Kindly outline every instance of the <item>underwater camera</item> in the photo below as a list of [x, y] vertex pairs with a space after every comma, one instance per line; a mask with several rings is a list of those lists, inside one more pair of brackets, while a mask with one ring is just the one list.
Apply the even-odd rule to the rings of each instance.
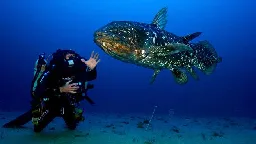
[[86, 89], [93, 89], [94, 87], [94, 85], [92, 84], [84, 83], [80, 82], [76, 82], [77, 84], [78, 87], [79, 85], [79, 89], [77, 91], [78, 93], [82, 93], [86, 91]]
[[72, 78], [63, 78], [63, 82], [66, 83], [69, 81], [72, 81], [68, 84], [76, 83], [78, 85], [75, 85], [79, 87], [76, 91], [77, 93], [75, 94], [83, 94], [81, 93], [85, 92], [85, 83], [83, 83], [79, 81], [78, 82], [75, 78], [74, 80], [74, 77], [70, 77]]
[[[70, 97], [72, 95], [72, 98], [69, 100], [74, 101], [78, 101], [76, 102], [80, 101], [85, 100], [91, 104], [92, 105], [96, 104], [95, 103], [87, 94], [87, 90], [90, 89], [91, 89], [95, 86], [92, 84], [88, 84], [85, 82], [84, 83], [82, 82], [73, 80], [71, 83], [77, 83], [78, 88], [79, 87], [76, 91], [77, 93], [74, 94], [69, 94]], [[72, 99], [75, 98], [76, 98], [76, 100]], [[85, 86], [86, 84], [88, 85], [86, 86]], [[67, 79], [66, 82], [68, 81]]]
[[77, 86], [80, 88], [77, 89], [77, 93], [83, 93], [85, 91], [83, 90], [84, 86], [81, 82], [77, 82]]

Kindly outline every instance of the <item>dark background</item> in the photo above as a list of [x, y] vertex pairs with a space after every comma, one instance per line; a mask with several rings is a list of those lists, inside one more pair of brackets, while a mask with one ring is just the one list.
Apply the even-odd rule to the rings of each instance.
[[[251, 0], [244, 1], [240, 0], [216, 0], [212, 1], [198, 0], [165, 0], [139, 0], [120, 1], [116, 0], [100, 0], [92, 2], [88, 0], [43, 0], [1, 0], [0, 5], [0, 23], [1, 71], [0, 108], [4, 111], [24, 111], [29, 108], [30, 96], [29, 92], [33, 74], [34, 65], [38, 55], [42, 52], [49, 54], [60, 48], [66, 48], [75, 50], [88, 59], [92, 50], [100, 53], [101, 61], [98, 66], [98, 79], [94, 81], [95, 88], [88, 93], [98, 104], [92, 108], [87, 102], [83, 103], [88, 112], [137, 113], [151, 113], [155, 104], [158, 106], [156, 113], [168, 114], [171, 108], [176, 115], [240, 116], [254, 117], [256, 89], [255, 84], [256, 40], [255, 3]], [[152, 70], [121, 62], [114, 59], [107, 55], [93, 43], [93, 32], [100, 27], [114, 20], [129, 20], [150, 23], [158, 11], [168, 5], [168, 21], [166, 30], [181, 36], [199, 31], [204, 33], [194, 41], [203, 40], [209, 40], [215, 47], [219, 55], [223, 57], [223, 61], [212, 75], [206, 76], [199, 72], [200, 81], [196, 81], [191, 78], [187, 85], [181, 86], [176, 84], [171, 74], [168, 70], [161, 72], [153, 85], [148, 85], [153, 74]]]

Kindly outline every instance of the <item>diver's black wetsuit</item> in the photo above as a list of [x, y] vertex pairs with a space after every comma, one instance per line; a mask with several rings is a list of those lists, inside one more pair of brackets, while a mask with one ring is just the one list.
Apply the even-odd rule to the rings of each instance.
[[[3, 127], [18, 127], [23, 125], [30, 121], [32, 117], [39, 117], [40, 119], [37, 124], [34, 124], [34, 131], [39, 132], [43, 130], [55, 117], [59, 116], [63, 117], [66, 124], [69, 129], [75, 129], [77, 124], [80, 120], [75, 117], [75, 110], [78, 106], [76, 104], [84, 99], [85, 99], [93, 105], [93, 101], [85, 94], [88, 89], [83, 89], [85, 82], [95, 80], [97, 76], [96, 67], [94, 70], [88, 71], [87, 70], [88, 67], [80, 61], [80, 57], [75, 63], [75, 65], [71, 68], [67, 67], [64, 62], [53, 60], [50, 63], [51, 67], [47, 69], [37, 82], [37, 87], [34, 93], [33, 99], [31, 103], [32, 108], [27, 112], [10, 122], [5, 124]], [[60, 93], [59, 88], [63, 86], [66, 82], [62, 79], [68, 77], [72, 77], [73, 81], [70, 83], [77, 83], [77, 82], [81, 83], [81, 89], [78, 90], [76, 94]], [[63, 59], [63, 54], [59, 56], [62, 57], [56, 59]], [[85, 96], [81, 96], [84, 92]]]
[[[75, 129], [77, 124], [79, 121], [75, 116], [75, 110], [77, 101], [78, 103], [82, 98], [82, 90], [78, 90], [78, 94], [61, 93], [59, 88], [63, 86], [67, 82], [62, 78], [72, 78], [74, 80], [70, 83], [78, 83], [82, 84], [81, 87], [85, 87], [83, 85], [86, 81], [90, 81], [96, 79], [97, 75], [96, 68], [90, 71], [86, 71], [87, 67], [85, 64], [80, 61], [76, 61], [74, 66], [71, 68], [65, 67], [67, 66], [62, 67], [62, 65], [57, 65], [50, 70], [45, 72], [38, 81], [38, 85], [35, 93], [36, 97], [40, 98], [41, 102], [41, 108], [43, 104], [43, 111], [41, 111], [40, 121], [36, 124], [34, 124], [34, 131], [39, 132], [45, 128], [55, 117], [59, 116], [63, 117], [66, 124], [69, 129]], [[47, 100], [42, 102], [42, 99], [49, 99]], [[40, 101], [36, 102], [37, 103]]]

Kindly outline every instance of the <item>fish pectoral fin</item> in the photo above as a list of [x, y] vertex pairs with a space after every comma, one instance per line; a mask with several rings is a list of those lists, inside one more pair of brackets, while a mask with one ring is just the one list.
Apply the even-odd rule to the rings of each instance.
[[181, 43], [174, 43], [170, 44], [166, 46], [165, 45], [166, 52], [167, 50], [166, 54], [170, 55], [184, 51], [193, 51], [193, 49], [189, 46], [185, 44]]
[[151, 79], [150, 84], [153, 84], [157, 76], [160, 72], [160, 70], [154, 70], [154, 73]]
[[170, 44], [169, 44], [165, 46], [151, 46], [150, 50], [146, 53], [149, 54], [146, 56], [153, 56], [160, 57], [167, 56], [178, 53], [184, 51], [193, 51], [193, 50], [190, 46], [180, 43], [172, 43]]
[[175, 79], [176, 83], [180, 84], [181, 85], [186, 84], [188, 82], [188, 78], [185, 72], [182, 71], [176, 68], [174, 68], [170, 69], [170, 70]]
[[167, 23], [167, 7], [163, 7], [165, 8], [160, 9], [156, 15], [155, 16], [153, 20], [152, 24], [155, 25], [161, 29], [164, 29]]
[[192, 68], [194, 67], [188, 66], [187, 65], [186, 69], [195, 80], [199, 80], [199, 78], [194, 69]]

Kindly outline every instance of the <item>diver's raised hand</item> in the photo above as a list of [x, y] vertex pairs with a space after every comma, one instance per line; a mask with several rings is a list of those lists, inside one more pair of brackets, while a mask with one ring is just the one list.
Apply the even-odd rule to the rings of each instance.
[[94, 50], [91, 54], [91, 55], [90, 59], [86, 61], [83, 59], [80, 60], [83, 62], [92, 70], [96, 67], [99, 62], [100, 62], [99, 55], [98, 53], [94, 53]]
[[76, 86], [79, 84], [75, 83], [70, 84], [71, 81], [68, 81], [64, 86], [60, 87], [60, 92], [63, 93], [72, 93], [73, 94], [77, 92], [75, 91], [79, 89], [79, 86]]

